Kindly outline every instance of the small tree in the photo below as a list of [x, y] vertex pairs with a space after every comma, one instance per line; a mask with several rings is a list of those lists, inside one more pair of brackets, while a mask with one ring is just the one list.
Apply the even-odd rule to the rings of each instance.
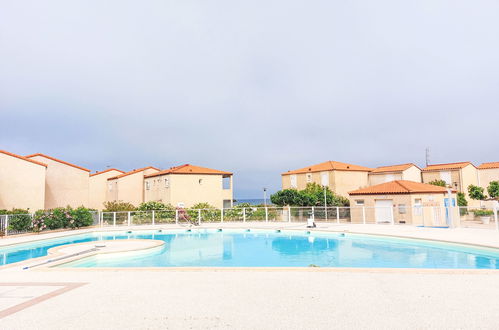
[[489, 196], [494, 199], [499, 200], [499, 181], [491, 181], [487, 189]]
[[469, 185], [468, 188], [469, 197], [475, 200], [484, 200], [488, 197], [484, 194], [484, 188], [473, 185]]
[[299, 203], [301, 199], [300, 192], [299, 194], [298, 190], [292, 189], [285, 189], [272, 194], [270, 197], [272, 203], [279, 206], [292, 205], [299, 205], [296, 203]]
[[434, 180], [429, 182], [429, 184], [435, 185], [437, 186], [446, 187], [447, 185], [446, 181], [442, 180], [436, 179]]
[[287, 189], [279, 191], [272, 195], [271, 196], [271, 200], [273, 204], [281, 206], [287, 205], [296, 206], [324, 206], [324, 188], [326, 191], [326, 202], [328, 206], [349, 206], [349, 200], [332, 192], [327, 186], [326, 188], [316, 183], [309, 183], [305, 189], [300, 191], [293, 189]]
[[461, 192], [458, 192], [457, 195], [457, 203], [459, 207], [461, 217], [463, 215], [469, 214], [468, 213], [466, 208], [465, 208], [468, 204], [468, 203], [465, 197], [465, 194]]

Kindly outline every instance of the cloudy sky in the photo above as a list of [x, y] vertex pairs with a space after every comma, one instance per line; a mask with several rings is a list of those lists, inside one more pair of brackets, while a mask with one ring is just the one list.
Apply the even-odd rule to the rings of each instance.
[[0, 0], [0, 148], [19, 154], [42, 152], [98, 171], [110, 166], [126, 170], [151, 165], [164, 168], [185, 163], [195, 164], [235, 172], [235, 198], [260, 198], [264, 185], [272, 191], [279, 189], [281, 172], [329, 160], [335, 160], [373, 167], [408, 162], [424, 165], [424, 149], [430, 146], [432, 163], [469, 160], [474, 162], [499, 161], [499, 2], [494, 0], [429, 0], [411, 1], [389, 0], [340, 0], [165, 1], [87, 1], [24, 1]]

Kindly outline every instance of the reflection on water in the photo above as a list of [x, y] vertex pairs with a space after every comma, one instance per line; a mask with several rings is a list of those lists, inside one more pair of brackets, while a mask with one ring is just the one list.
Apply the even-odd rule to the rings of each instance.
[[287, 236], [285, 237], [276, 237], [272, 239], [272, 249], [284, 255], [299, 255], [304, 253], [315, 252], [319, 253], [326, 250], [337, 249], [338, 241], [334, 239], [313, 237], [311, 236], [307, 237], [299, 236]]
[[169, 243], [167, 251], [169, 262], [173, 264], [179, 264], [186, 263], [193, 264], [197, 262], [207, 262], [210, 260], [218, 261], [219, 260], [230, 260], [232, 257], [233, 237], [222, 234], [215, 234], [199, 233], [201, 234], [183, 235], [176, 235]]

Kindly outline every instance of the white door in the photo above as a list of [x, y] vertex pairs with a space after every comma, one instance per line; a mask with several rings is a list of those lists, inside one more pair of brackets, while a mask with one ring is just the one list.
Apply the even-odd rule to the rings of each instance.
[[391, 200], [375, 200], [375, 219], [377, 223], [384, 223], [388, 222], [391, 223], [393, 219], [392, 220], [392, 215], [393, 201]]

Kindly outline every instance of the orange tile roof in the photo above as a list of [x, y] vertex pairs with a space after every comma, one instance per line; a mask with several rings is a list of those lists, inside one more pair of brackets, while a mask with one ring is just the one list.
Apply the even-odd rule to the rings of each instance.
[[26, 158], [30, 158], [38, 156], [42, 157], [58, 162], [84, 171], [91, 172], [90, 170], [67, 162], [63, 161], [59, 159], [54, 158], [41, 153], [38, 153], [34, 154], [26, 156]]
[[475, 166], [470, 162], [469, 161], [465, 162], [450, 163], [444, 164], [437, 164], [429, 165], [422, 170], [423, 171], [432, 171], [445, 170], [449, 170], [460, 169], [470, 165]]
[[360, 171], [367, 172], [372, 171], [372, 168], [369, 168], [357, 165], [350, 164], [334, 161], [327, 161], [322, 163], [295, 170], [291, 170], [281, 174], [284, 175], [297, 174], [317, 172], [326, 171]]
[[98, 172], [100, 171], [98, 171], [95, 173], [89, 175], [92, 176], [103, 174], [111, 171], [117, 171], [123, 174], [125, 173], [125, 172], [115, 168], [111, 168], [103, 171]]
[[[424, 193], [447, 193], [447, 188], [439, 186], [412, 181], [404, 180], [396, 180], [389, 182], [380, 184], [352, 191], [349, 192], [349, 195], [367, 195], [390, 194], [401, 194]], [[456, 190], [451, 190], [454, 192]]]
[[169, 174], [194, 174], [217, 175], [232, 175], [233, 173], [197, 166], [189, 164], [186, 164], [178, 166], [155, 173], [145, 176], [147, 177], [151, 177]]
[[404, 164], [385, 166], [378, 167], [374, 169], [373, 169], [371, 173], [376, 173], [395, 172], [401, 172], [413, 166], [417, 167], [419, 170], [419, 167], [412, 163], [406, 163], [408, 164]]
[[484, 163], [479, 166], [478, 165], [478, 169], [492, 169], [499, 168], [499, 162], [487, 162], [489, 163]]
[[47, 167], [47, 164], [30, 159], [26, 157], [22, 156], [12, 153], [2, 150], [0, 150], [0, 153], [6, 154], [6, 155], [10, 156], [23, 160], [39, 165], [46, 167]]
[[142, 168], [133, 170], [116, 176], [108, 178], [107, 180], [111, 180], [118, 179], [124, 177], [141, 172], [142, 172], [148, 169], [154, 169], [158, 171], [160, 171], [160, 169], [152, 166]]

